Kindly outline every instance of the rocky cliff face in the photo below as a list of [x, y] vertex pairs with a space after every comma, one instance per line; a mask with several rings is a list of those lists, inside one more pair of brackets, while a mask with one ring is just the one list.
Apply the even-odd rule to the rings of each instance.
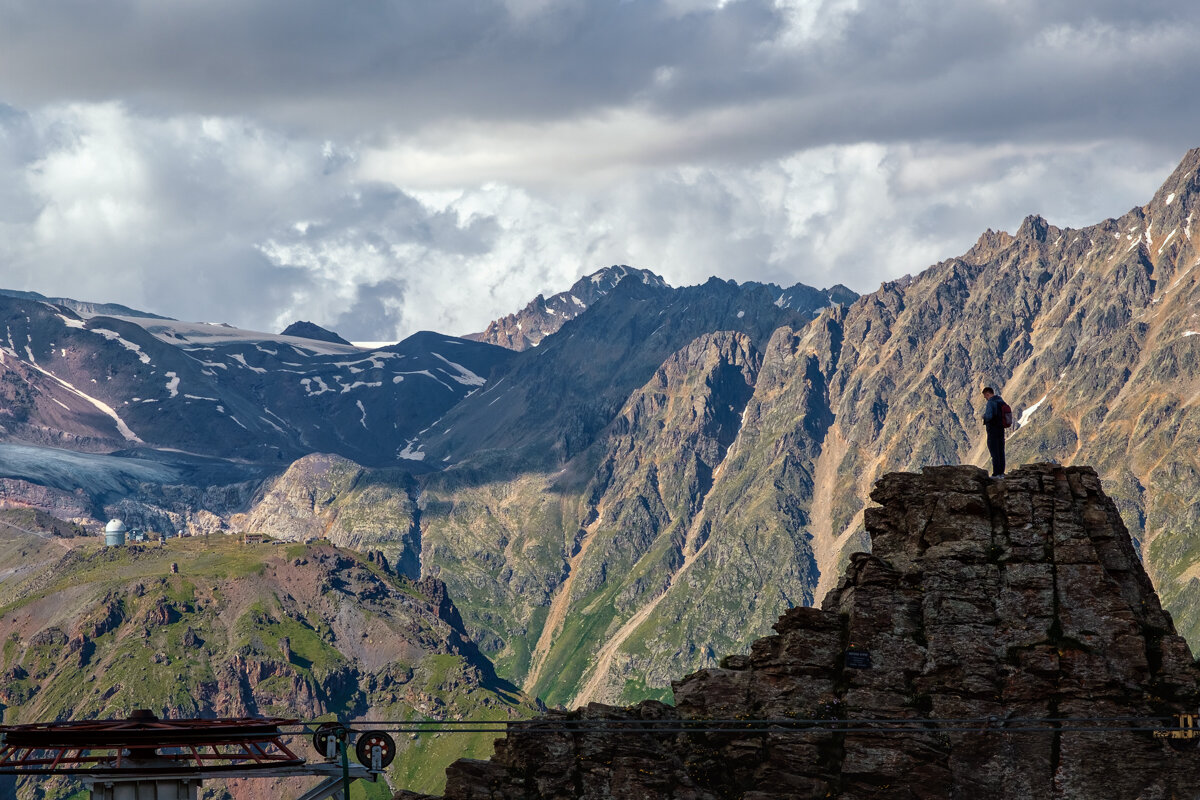
[[[584, 797], [709, 798], [753, 797], [932, 798], [967, 796], [997, 798], [1183, 797], [1194, 795], [1200, 769], [1193, 740], [1185, 753], [1147, 730], [1152, 719], [1193, 712], [1200, 697], [1200, 669], [1159, 603], [1119, 513], [1091, 468], [1036, 464], [995, 482], [975, 467], [932, 467], [919, 474], [889, 474], [877, 483], [864, 519], [874, 552], [857, 554], [821, 608], [792, 608], [775, 625], [776, 634], [755, 642], [749, 652], [674, 682], [675, 709], [649, 700], [626, 710], [597, 705], [544, 718], [548, 728], [570, 721], [740, 719], [903, 719], [911, 730], [837, 732], [829, 726], [799, 732], [617, 735], [610, 732], [509, 734], [490, 762], [459, 762], [448, 771], [447, 799]], [[870, 668], [852, 668], [847, 650], [869, 654]]]
[[395, 470], [369, 470], [338, 456], [317, 453], [294, 462], [284, 474], [268, 483], [254, 500], [248, 513], [231, 515], [230, 524], [235, 530], [265, 533], [276, 539], [297, 542], [326, 539], [338, 546], [364, 552], [381, 552], [397, 573], [417, 581], [420, 577], [420, 540], [414, 481], [408, 474]]

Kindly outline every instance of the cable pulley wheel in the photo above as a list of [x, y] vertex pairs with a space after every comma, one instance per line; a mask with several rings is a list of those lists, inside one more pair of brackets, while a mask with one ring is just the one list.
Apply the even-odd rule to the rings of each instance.
[[312, 738], [313, 745], [321, 757], [328, 758], [328, 745], [331, 738], [343, 740], [347, 737], [347, 730], [344, 726], [337, 722], [326, 722], [319, 725], [314, 732]]
[[372, 751], [377, 745], [380, 749], [380, 768], [385, 768], [391, 764], [396, 754], [396, 747], [394, 739], [387, 733], [380, 731], [368, 731], [358, 737], [355, 750], [360, 763], [369, 768], [373, 766], [371, 762]]

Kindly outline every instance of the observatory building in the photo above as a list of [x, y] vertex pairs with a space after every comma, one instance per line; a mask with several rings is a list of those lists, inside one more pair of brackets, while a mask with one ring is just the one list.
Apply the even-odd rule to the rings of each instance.
[[106, 546], [124, 546], [126, 538], [126, 527], [122, 520], [118, 519], [113, 519], [105, 526], [105, 542]]

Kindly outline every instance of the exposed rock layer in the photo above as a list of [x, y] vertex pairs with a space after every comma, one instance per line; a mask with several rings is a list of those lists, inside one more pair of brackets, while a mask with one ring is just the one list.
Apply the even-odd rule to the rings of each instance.
[[[1200, 765], [1196, 752], [1180, 752], [1133, 720], [1114, 724], [1122, 730], [1078, 731], [1090, 717], [1165, 717], [1194, 710], [1200, 693], [1200, 672], [1143, 571], [1118, 511], [1091, 468], [1040, 464], [1024, 467], [997, 483], [975, 467], [944, 467], [886, 475], [876, 486], [864, 518], [875, 554], [857, 554], [822, 609], [794, 608], [775, 624], [776, 635], [755, 641], [750, 653], [674, 682], [676, 709], [651, 701], [625, 710], [598, 705], [547, 717], [550, 726], [570, 720], [828, 718], [925, 720], [925, 732], [640, 735], [521, 733], [501, 741], [491, 762], [459, 762], [450, 769], [446, 798], [714, 798], [821, 797], [1158, 798], [1194, 796]], [[990, 730], [938, 731], [950, 718], [991, 720]], [[849, 647], [870, 652], [871, 669], [849, 669], [844, 656]], [[1045, 730], [1002, 733], [1004, 727]]]

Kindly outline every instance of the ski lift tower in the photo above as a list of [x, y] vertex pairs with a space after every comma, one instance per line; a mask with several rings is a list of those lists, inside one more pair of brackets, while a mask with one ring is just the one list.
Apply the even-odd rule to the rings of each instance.
[[[84, 782], [93, 800], [196, 800], [202, 781], [220, 778], [276, 778], [315, 777], [323, 780], [298, 800], [347, 799], [351, 780], [375, 781], [395, 756], [395, 744], [388, 734], [379, 732], [358, 733], [334, 722], [318, 727], [312, 739], [323, 760], [311, 764], [288, 748], [282, 738], [305, 731], [297, 720], [277, 718], [192, 719], [158, 719], [151, 711], [135, 711], [129, 719], [0, 726], [0, 774], [31, 776], [70, 775]], [[348, 753], [350, 742], [356, 738], [359, 763], [351, 763]]]

